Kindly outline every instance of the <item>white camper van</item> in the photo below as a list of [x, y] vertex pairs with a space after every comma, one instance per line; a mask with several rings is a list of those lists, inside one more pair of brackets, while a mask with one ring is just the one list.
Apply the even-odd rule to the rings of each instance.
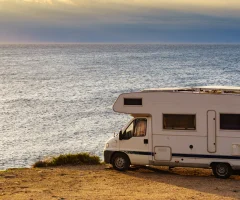
[[134, 116], [121, 131], [107, 142], [104, 149], [104, 159], [106, 163], [111, 163], [116, 170], [127, 170], [130, 165], [148, 165], [178, 167], [187, 167], [212, 168], [214, 175], [219, 178], [228, 178], [235, 170], [240, 170], [240, 87], [204, 86], [206, 87], [186, 88], [170, 88], [150, 89], [139, 92], [128, 93], [120, 95], [112, 108], [116, 112], [129, 114]]

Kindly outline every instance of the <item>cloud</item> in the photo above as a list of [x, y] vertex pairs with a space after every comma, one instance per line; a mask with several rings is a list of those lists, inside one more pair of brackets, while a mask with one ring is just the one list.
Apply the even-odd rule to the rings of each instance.
[[[76, 21], [81, 24], [84, 23], [91, 23], [95, 21], [102, 23], [109, 23], [113, 22], [118, 23], [138, 23], [142, 20], [146, 21], [157, 20], [173, 23], [185, 18], [185, 20], [189, 22], [194, 20], [187, 19], [188, 16], [200, 16], [200, 21], [203, 17], [201, 16], [213, 17], [240, 18], [240, 1], [230, 0], [226, 4], [226, 1], [220, 0], [203, 1], [197, 0], [193, 1], [187, 0], [129, 0], [0, 0], [1, 11], [0, 15], [10, 20], [21, 21], [40, 21], [48, 23], [50, 22], [59, 23], [67, 23], [71, 24]], [[231, 13], [228, 9], [231, 9]]]

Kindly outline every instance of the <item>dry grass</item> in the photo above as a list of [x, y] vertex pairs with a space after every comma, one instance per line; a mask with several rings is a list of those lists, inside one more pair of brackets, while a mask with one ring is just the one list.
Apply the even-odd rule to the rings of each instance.
[[152, 170], [149, 168], [134, 170], [130, 170], [126, 172], [120, 172], [116, 171], [111, 168], [107, 168], [103, 165], [89, 165], [87, 166], [68, 166], [49, 168], [16, 169], [0, 172], [0, 199], [9, 200], [23, 200], [27, 199], [32, 200], [68, 200], [107, 199], [130, 200], [141, 199], [152, 200], [161, 199], [176, 200], [180, 199], [185, 200], [191, 199], [202, 200], [208, 199], [213, 200], [240, 199], [240, 176], [233, 176], [229, 179], [224, 180], [215, 178], [212, 174], [210, 170], [179, 168], [175, 168], [170, 171], [165, 167], [159, 168]]

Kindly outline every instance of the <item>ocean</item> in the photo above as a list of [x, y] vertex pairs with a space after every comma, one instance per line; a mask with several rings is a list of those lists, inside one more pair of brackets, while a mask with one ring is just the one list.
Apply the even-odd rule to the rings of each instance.
[[61, 154], [83, 152], [89, 152], [103, 158], [103, 148], [106, 140], [118, 132], [131, 117], [127, 115], [112, 112], [112, 105], [120, 93], [138, 91], [149, 88], [184, 86], [221, 85], [240, 86], [240, 45], [224, 44], [103, 44], [22, 44], [20, 45], [0, 45], [0, 169], [31, 166], [37, 160]]

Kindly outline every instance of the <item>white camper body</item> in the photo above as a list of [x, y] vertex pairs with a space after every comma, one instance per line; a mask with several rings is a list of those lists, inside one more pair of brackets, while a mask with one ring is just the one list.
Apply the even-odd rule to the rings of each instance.
[[233, 170], [240, 170], [240, 87], [229, 87], [205, 86], [207, 87], [187, 88], [170, 88], [152, 89], [120, 95], [113, 106], [114, 112], [124, 113], [132, 115], [133, 119], [122, 129], [118, 135], [110, 139], [106, 144], [104, 151], [104, 156], [105, 162], [113, 164], [114, 168], [121, 170], [126, 170], [129, 165], [155, 165], [175, 167], [198, 167], [207, 168], [212, 167], [215, 177], [226, 178], [231, 175]]

